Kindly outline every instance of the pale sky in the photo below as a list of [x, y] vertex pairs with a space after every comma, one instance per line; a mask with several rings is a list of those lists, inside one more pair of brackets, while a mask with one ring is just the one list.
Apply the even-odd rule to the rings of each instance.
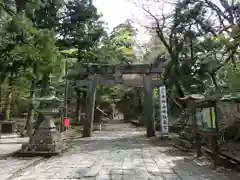
[[102, 13], [103, 14], [103, 18], [108, 24], [111, 29], [119, 24], [119, 23], [123, 22], [127, 21], [125, 20], [132, 17], [132, 15], [131, 10], [135, 7], [132, 7], [130, 3], [129, 3], [125, 0], [93, 0], [93, 4], [97, 7], [98, 11]]
[[[97, 7], [99, 12], [103, 14], [103, 20], [108, 24], [109, 30], [110, 31], [119, 24], [122, 23], [123, 23], [128, 19], [135, 19], [142, 20], [144, 19], [144, 15], [141, 13], [140, 9], [135, 6], [127, 1], [128, 0], [93, 0], [93, 4]], [[146, 34], [145, 29], [139, 26], [136, 25], [139, 31], [137, 39], [142, 42], [146, 42], [147, 41], [149, 37]]]
[[[143, 10], [132, 3], [130, 2], [131, 0], [98, 0], [93, 0], [93, 4], [97, 7], [99, 12], [103, 14], [103, 20], [107, 23], [109, 28], [109, 32], [120, 23], [124, 23], [127, 19], [133, 19], [135, 22], [134, 26], [138, 29], [138, 33], [137, 40], [141, 43], [147, 42], [148, 41], [150, 37], [147, 32], [143, 25], [149, 25], [149, 18], [146, 18], [146, 14]], [[138, 3], [138, 5], [144, 2], [146, 4], [147, 2], [149, 10], [155, 15], [156, 15], [163, 12], [165, 13], [169, 13], [171, 11], [172, 7], [169, 3], [169, 2], [173, 2], [177, 0], [159, 0], [157, 3], [153, 1], [136, 0], [132, 0], [137, 3]]]

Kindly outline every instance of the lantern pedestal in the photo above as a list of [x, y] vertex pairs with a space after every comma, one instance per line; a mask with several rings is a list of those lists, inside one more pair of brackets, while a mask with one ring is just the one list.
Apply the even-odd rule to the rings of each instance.
[[58, 131], [54, 123], [51, 119], [47, 119], [42, 122], [40, 126], [36, 131], [30, 140], [28, 144], [22, 146], [22, 148], [17, 154], [17, 155], [22, 156], [51, 156], [56, 155], [62, 152], [66, 147], [63, 142], [61, 135]]
[[44, 154], [48, 153], [49, 154], [56, 154], [60, 153], [63, 149], [63, 142], [61, 139], [61, 135], [57, 130], [55, 125], [53, 121], [49, 119], [47, 119], [42, 122], [38, 130], [37, 129], [35, 133], [33, 136], [30, 140], [30, 142], [27, 146], [23, 147], [23, 151], [26, 152], [31, 153]]
[[52, 120], [48, 120], [46, 121], [45, 121], [41, 124], [39, 129], [35, 132], [34, 136], [30, 139], [29, 144], [23, 145], [21, 150], [15, 155], [19, 156], [45, 156], [47, 157], [59, 154], [60, 153], [67, 148], [64, 144], [62, 138], [61, 140], [61, 135], [57, 130]]

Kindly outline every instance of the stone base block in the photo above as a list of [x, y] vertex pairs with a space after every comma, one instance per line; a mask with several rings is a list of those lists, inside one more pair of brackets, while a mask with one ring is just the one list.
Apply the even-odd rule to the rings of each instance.
[[[33, 145], [26, 144], [22, 145], [22, 149], [14, 154], [14, 156], [21, 157], [34, 157], [38, 156], [49, 157], [57, 155], [66, 151], [68, 147], [66, 144], [62, 143], [58, 143], [54, 145], [50, 144], [46, 145], [36, 145], [38, 148], [38, 150], [33, 149]], [[39, 147], [42, 147], [43, 150], [40, 150]], [[46, 148], [50, 149], [48, 150], [50, 151], [46, 151]]]
[[102, 127], [102, 125], [100, 124], [94, 124], [93, 130], [96, 131], [101, 131]]
[[160, 136], [159, 138], [162, 140], [171, 140], [169, 136]]
[[140, 115], [139, 122], [141, 125], [145, 125], [146, 124], [145, 121], [145, 117], [142, 115], [141, 117]]

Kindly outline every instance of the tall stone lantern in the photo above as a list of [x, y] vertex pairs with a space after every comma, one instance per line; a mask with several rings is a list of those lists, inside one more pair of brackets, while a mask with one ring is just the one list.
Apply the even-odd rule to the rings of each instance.
[[53, 120], [53, 117], [59, 116], [60, 114], [59, 105], [60, 107], [61, 101], [55, 96], [55, 92], [53, 87], [50, 87], [48, 92], [46, 96], [39, 98], [38, 100], [40, 103], [38, 113], [41, 118], [41, 122], [40, 125], [35, 131], [33, 135], [30, 139], [28, 144], [23, 146], [21, 152], [21, 153], [28, 154], [28, 153], [33, 154], [35, 153], [37, 155], [41, 154], [46, 155], [52, 155], [60, 153], [64, 148], [63, 142], [61, 138], [61, 135], [57, 129]]

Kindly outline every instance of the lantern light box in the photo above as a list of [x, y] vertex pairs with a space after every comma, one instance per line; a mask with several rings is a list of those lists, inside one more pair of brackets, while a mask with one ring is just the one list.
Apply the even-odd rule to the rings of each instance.
[[197, 127], [199, 131], [206, 132], [217, 132], [216, 119], [215, 111], [215, 107], [210, 107], [206, 108], [196, 108], [196, 113]]

